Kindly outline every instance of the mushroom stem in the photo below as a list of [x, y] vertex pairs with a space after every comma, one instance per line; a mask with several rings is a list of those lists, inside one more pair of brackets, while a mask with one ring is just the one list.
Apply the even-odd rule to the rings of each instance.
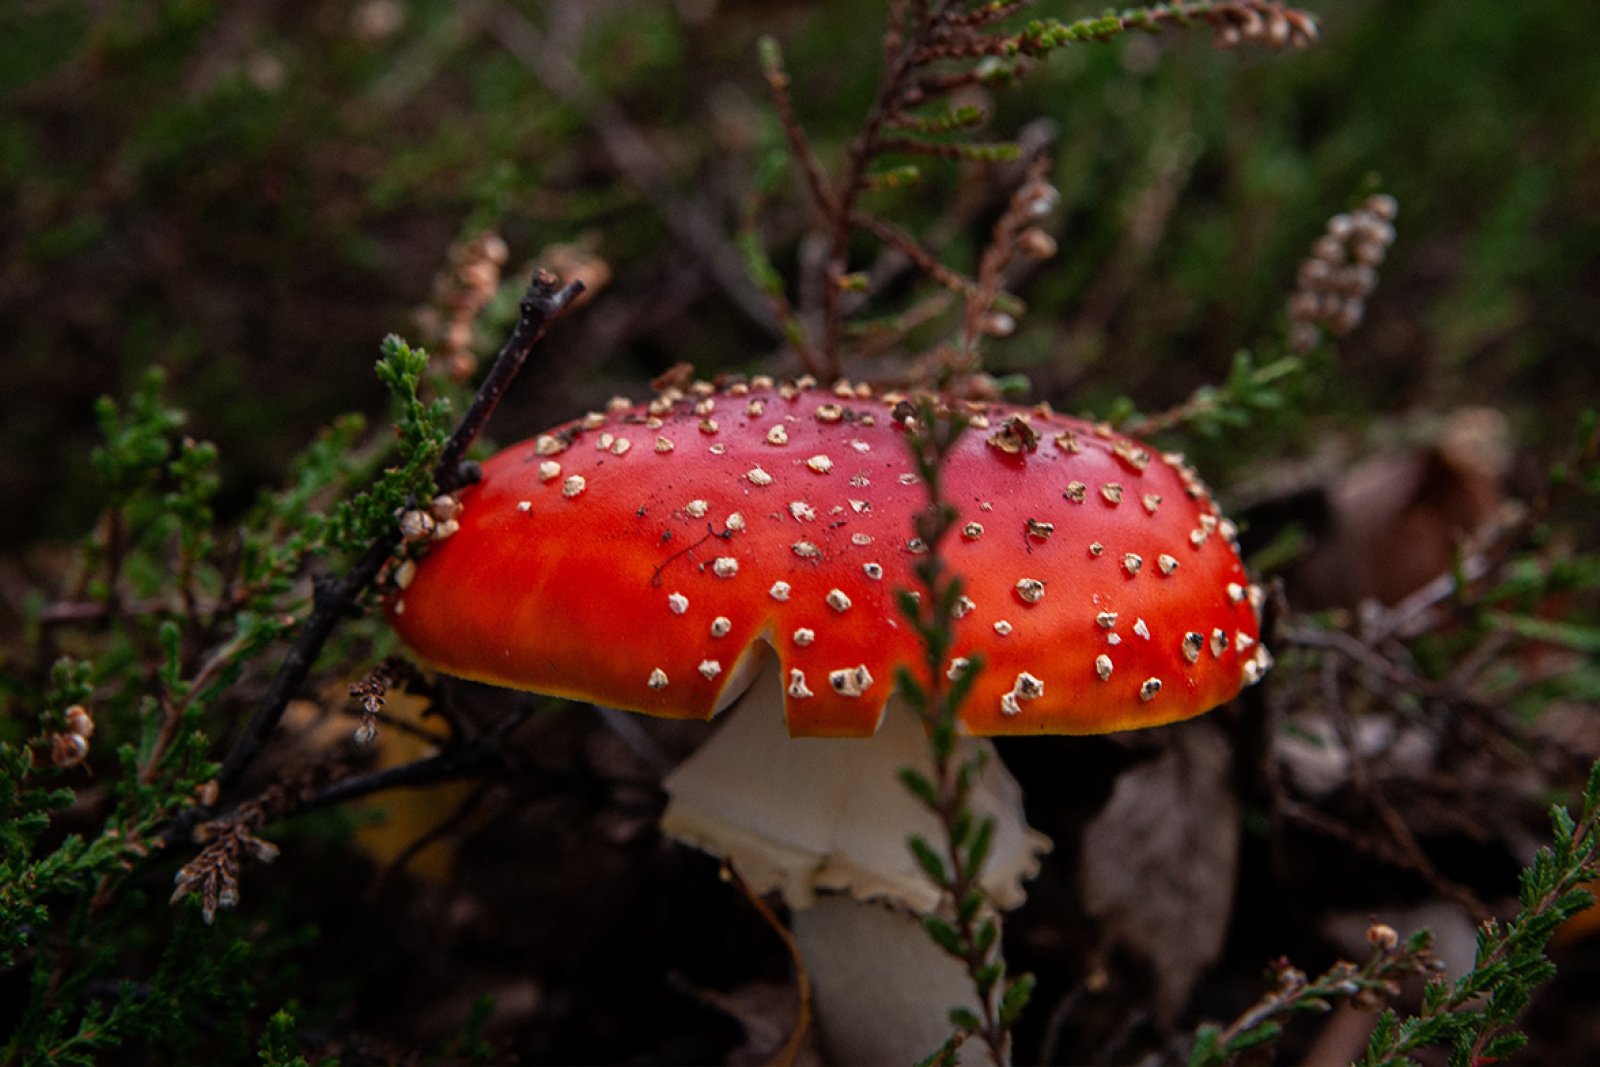
[[[924, 730], [898, 696], [891, 698], [878, 732], [869, 739], [789, 738], [784, 721], [776, 657], [769, 656], [762, 672], [709, 741], [666, 779], [670, 800], [661, 824], [669, 835], [727, 859], [756, 893], [777, 889], [794, 913], [794, 929], [816, 993], [818, 1028], [829, 1057], [846, 1062], [914, 1062], [929, 1054], [949, 1036], [948, 1009], [960, 1003], [971, 1007], [974, 994], [961, 964], [939, 951], [914, 917], [940, 908], [940, 891], [923, 875], [906, 842], [914, 832], [937, 842], [940, 825], [899, 780], [899, 770], [910, 765], [928, 773], [932, 762]], [[991, 751], [971, 797], [974, 812], [996, 819], [994, 846], [982, 882], [996, 906], [1015, 907], [1026, 897], [1021, 882], [1034, 874], [1050, 841], [1026, 826], [1019, 786]], [[988, 741], [963, 737], [961, 746], [988, 747]]]

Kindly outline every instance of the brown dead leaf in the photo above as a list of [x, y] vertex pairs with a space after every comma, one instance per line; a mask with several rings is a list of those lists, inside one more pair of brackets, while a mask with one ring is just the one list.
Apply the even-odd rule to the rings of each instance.
[[1452, 412], [1428, 432], [1426, 442], [1409, 449], [1382, 452], [1347, 470], [1326, 489], [1332, 527], [1309, 557], [1291, 574], [1291, 595], [1299, 607], [1353, 606], [1368, 598], [1392, 605], [1451, 568], [1462, 541], [1499, 517], [1505, 504], [1504, 484], [1512, 459], [1510, 432], [1503, 414], [1489, 408], [1465, 408]]
[[1126, 771], [1117, 781], [1110, 800], [1086, 829], [1081, 860], [1085, 908], [1102, 923], [1105, 935], [1149, 960], [1156, 976], [1155, 1011], [1164, 1023], [1177, 1017], [1202, 971], [1217, 959], [1223, 943], [1234, 891], [1240, 837], [1239, 806], [1229, 787], [1230, 754], [1219, 729], [1203, 721], [1169, 730], [1167, 749], [1160, 757]]

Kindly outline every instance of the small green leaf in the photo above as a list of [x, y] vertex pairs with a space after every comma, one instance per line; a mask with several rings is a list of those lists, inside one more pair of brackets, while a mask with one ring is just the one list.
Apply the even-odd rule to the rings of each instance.
[[1001, 999], [999, 1018], [1001, 1026], [1007, 1029], [1011, 1028], [1031, 999], [1036, 983], [1034, 976], [1030, 973], [1025, 973], [1016, 978], [1007, 988]]
[[918, 799], [930, 807], [937, 809], [939, 805], [938, 797], [933, 784], [921, 773], [912, 767], [903, 767], [898, 772], [902, 784]]
[[909, 846], [923, 871], [937, 886], [944, 887], [949, 883], [946, 868], [942, 859], [925, 838], [919, 835], [913, 835], [908, 840]]
[[982, 1027], [981, 1021], [975, 1013], [966, 1007], [952, 1007], [948, 1013], [948, 1018], [951, 1025], [959, 1029], [971, 1032], [978, 1032]]
[[949, 922], [935, 915], [923, 916], [923, 925], [935, 942], [948, 953], [958, 956], [962, 955], [960, 939], [957, 931]]

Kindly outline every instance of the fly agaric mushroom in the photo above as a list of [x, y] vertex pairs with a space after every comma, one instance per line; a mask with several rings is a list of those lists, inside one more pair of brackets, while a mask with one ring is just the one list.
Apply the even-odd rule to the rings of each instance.
[[[782, 890], [804, 947], [840, 923], [857, 939], [860, 913], [824, 920], [840, 897], [813, 908], [820, 889], [931, 911], [939, 904], [904, 841], [934, 828], [896, 779], [899, 767], [927, 764], [927, 747], [909, 715], [884, 721], [898, 667], [922, 672], [922, 648], [894, 601], [923, 546], [910, 533], [927, 494], [913, 470], [899, 398], [759, 379], [725, 388], [668, 389], [644, 406], [621, 402], [504, 451], [483, 464], [483, 480], [460, 493], [459, 529], [406, 572], [388, 610], [398, 633], [430, 664], [455, 675], [670, 717], [708, 719], [747, 693], [736, 716], [668, 778], [667, 832], [728, 858], [756, 891]], [[960, 712], [968, 745], [984, 735], [1103, 733], [1185, 720], [1218, 705], [1261, 676], [1270, 660], [1258, 640], [1259, 589], [1246, 578], [1231, 527], [1182, 456], [1159, 453], [1110, 429], [1036, 408], [966, 404], [971, 427], [944, 462], [944, 495], [962, 514], [943, 554], [964, 581], [949, 672], [980, 656], [985, 664]], [[1046, 842], [1024, 824], [1016, 784], [992, 758], [974, 805], [999, 823], [986, 888], [999, 906], [1015, 906]], [[920, 1056], [938, 1045], [954, 992], [912, 995], [937, 1038], [930, 1044], [874, 1001], [864, 1024], [869, 1037], [908, 1033], [911, 1047], [849, 1044], [852, 1021], [834, 1018], [832, 1002], [861, 999], [836, 992], [813, 959], [819, 1021], [831, 1052], [850, 1059]], [[896, 959], [895, 983], [937, 969]], [[856, 942], [843, 954], [858, 964], [883, 953]], [[875, 741], [825, 744], [815, 738], [869, 738]]]

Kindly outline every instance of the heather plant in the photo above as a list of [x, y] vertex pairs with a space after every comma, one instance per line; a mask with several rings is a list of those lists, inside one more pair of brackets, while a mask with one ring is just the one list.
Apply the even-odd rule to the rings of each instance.
[[[397, 278], [418, 274], [419, 256], [376, 257], [363, 235], [412, 197], [471, 217], [428, 321], [435, 357], [390, 336], [376, 365], [388, 415], [340, 417], [284, 461], [286, 428], [251, 420], [236, 385], [221, 404], [234, 448], [191, 437], [199, 365], [238, 344], [314, 396], [324, 391], [306, 365], [349, 342], [349, 334], [241, 336], [206, 308], [257, 283], [197, 277], [184, 320], [123, 322], [113, 349], [136, 371], [131, 386], [93, 406], [98, 444], [38, 463], [97, 513], [62, 579], [32, 594], [0, 668], [0, 969], [5, 1064], [224, 1059], [291, 1065], [322, 1056], [346, 998], [305, 965], [346, 929], [306, 930], [283, 870], [321, 834], [350, 835], [353, 802], [443, 780], [475, 784], [456, 816], [422, 838], [469, 834], [500, 782], [515, 774], [616, 812], [651, 786], [539, 765], [509, 743], [523, 723], [571, 722], [559, 713], [473, 719], [457, 691], [417, 676], [369, 611], [379, 592], [450, 518], [450, 494], [473, 477], [467, 451], [547, 325], [577, 294], [547, 277], [500, 286], [507, 242], [481, 228], [508, 219], [526, 235], [528, 201], [576, 230], [613, 222], [606, 252], [621, 277], [584, 329], [587, 349], [642, 348], [639, 310], [709, 287], [738, 311], [701, 356], [722, 372], [753, 331], [786, 344], [797, 369], [989, 396], [1034, 385], [1130, 432], [1184, 443], [1233, 474], [1258, 450], [1301, 450], [1320, 410], [1360, 409], [1355, 381], [1376, 375], [1381, 395], [1413, 364], [1338, 364], [1360, 348], [1404, 343], [1376, 276], [1394, 244], [1399, 204], [1361, 173], [1381, 163], [1412, 214], [1452, 215], [1440, 173], [1493, 204], [1493, 219], [1457, 242], [1468, 268], [1414, 318], [1431, 323], [1446, 367], [1468, 367], [1480, 346], [1511, 385], [1540, 345], [1494, 347], [1520, 329], [1578, 335], [1576, 311], [1548, 296], [1580, 268], [1584, 228], [1552, 225], [1574, 209], [1547, 160], [1509, 174], [1468, 135], [1518, 62], [1449, 73], [1458, 106], [1434, 108], [1437, 140], [1379, 123], [1371, 75], [1328, 66], [1364, 130], [1315, 157], [1316, 181], [1288, 165], [1293, 113], [1250, 114], [1270, 135], [1241, 143], [1248, 175], [1219, 195], [1195, 148], [1149, 155], [1149, 174], [1110, 195], [1139, 206], [1137, 227], [1101, 206], [1107, 153], [1144, 130], [1106, 117], [1118, 93], [1087, 91], [1059, 127], [981, 141], [1072, 79], [1127, 88], [1147, 34], [1194, 27], [1221, 46], [1304, 47], [1319, 35], [1309, 14], [1265, 0], [1155, 4], [1088, 18], [1034, 17], [1027, 3], [893, 2], [875, 85], [825, 84], [814, 95], [816, 30], [776, 31], [754, 59], [776, 119], [747, 183], [737, 237], [676, 191], [606, 94], [632, 102], [684, 63], [667, 16], [632, 10], [625, 44], [572, 79], [569, 59], [509, 4], [417, 19], [405, 63], [373, 64], [308, 31], [304, 48], [336, 68], [362, 106], [328, 109], [313, 78], [274, 81], [268, 48], [231, 76], [183, 51], [212, 16], [178, 4], [27, 55], [1, 44], [7, 91], [65, 54], [64, 73], [22, 93], [0, 129], [0, 180], [19, 191], [0, 309], [38, 306], [18, 335], [18, 353], [101, 345], [92, 306], [130, 296], [105, 271], [125, 219], [166, 201], [171, 174], [183, 173], [199, 220], [303, 147], [280, 143], [283, 116], [316, 117], [306, 136], [363, 141], [371, 116], [416, 115], [418, 139], [380, 164], [321, 139], [303, 153], [373, 180], [301, 213], [315, 193], [280, 175], [248, 255], [290, 257], [301, 318], [344, 329], [317, 288], [333, 263], [343, 305], [371, 294], [350, 279], [384, 273], [383, 314], [400, 318]], [[1274, 600], [1278, 670], [1249, 704], [1241, 740], [1260, 742], [1306, 709], [1329, 708], [1347, 736], [1372, 718], [1422, 726], [1499, 774], [1526, 750], [1542, 783], [1572, 781], [1590, 754], [1562, 750], [1538, 725], [1596, 700], [1600, 568], [1581, 520], [1600, 488], [1593, 414], [1515, 510], [1460, 542], [1450, 571], [1395, 605], [1311, 612]], [[1312, 972], [1284, 958], [1270, 965], [1273, 990], [1230, 1022], [1201, 1026], [1179, 1054], [1197, 1065], [1256, 1060], [1297, 1040], [1292, 1023], [1346, 1002], [1376, 1012], [1366, 1062], [1409, 1063], [1436, 1049], [1465, 1064], [1514, 1055], [1520, 1019], [1552, 972], [1550, 936], [1588, 903], [1580, 884], [1596, 879], [1597, 772], [1522, 876], [1515, 909], [1496, 908], [1413, 833], [1382, 769], [1354, 759], [1351, 807], [1325, 811], [1277, 782], [1259, 798], [1262, 822], [1324, 841], [1341, 856], [1405, 875], [1485, 921], [1472, 968], [1444, 976], [1423, 930], [1400, 932], [1381, 916], [1368, 927], [1369, 958]], [[930, 689], [901, 680], [928, 724], [936, 773], [904, 782], [938, 817], [944, 839], [908, 843], [950, 908], [927, 932], [968, 969], [981, 1011], [957, 1013], [937, 1063], [980, 1044], [996, 1060], [1048, 1045], [1069, 997], [1041, 1006], [1053, 976], [1007, 937], [975, 886], [988, 832], [963, 801], [974, 767], [949, 758], [963, 685], [932, 669]], [[76, 184], [75, 161], [27, 123], [109, 77], [148, 86], [137, 137], [83, 142], [113, 181]], [[299, 767], [269, 758], [293, 705], [334, 677], [354, 695], [348, 740]], [[475, 32], [494, 40], [469, 123], [442, 121], [415, 86]], [[1483, 49], [1412, 49], [1409, 78], [1449, 55], [1469, 66], [1512, 55], [1522, 27], [1585, 17], [1535, 3], [1482, 9]], [[946, 659], [956, 584], [934, 551], [918, 564], [919, 594], [902, 605], [936, 666]], [[938, 466], [960, 426], [925, 412], [914, 448], [931, 507], [916, 534], [935, 547], [948, 524]], [[1139, 89], [1211, 139], [1243, 138], [1237, 103], [1192, 101], [1184, 83], [1153, 77]], [[592, 121], [623, 178], [604, 190], [564, 186], [587, 164], [578, 131]], [[482, 1001], [440, 1058], [491, 1061], [502, 1048], [482, 1035], [494, 1005]], [[1284, 100], [1302, 77], [1295, 63], [1240, 72], [1245, 97]], [[1396, 16], [1424, 40], [1446, 41], [1474, 18], [1421, 7]], [[431, 749], [417, 759], [374, 768], [375, 735], [410, 730]], [[1235, 354], [1192, 349], [1202, 321], [1224, 339], [1269, 319], [1275, 330]], [[435, 730], [396, 722], [383, 706], [393, 688], [431, 699]], [[665, 231], [675, 248], [652, 288], [627, 280], [622, 264], [652, 259]], [[461, 389], [495, 330], [510, 336], [472, 402]], [[272, 488], [241, 504], [238, 455], [256, 472], [270, 453]], [[1483, 807], [1470, 781], [1427, 781], [1444, 806]], [[1092, 296], [1069, 329], [1054, 322], [1065, 278]], [[1272, 573], [1302, 545], [1290, 529], [1251, 560]], [[1128, 358], [1164, 327], [1181, 357], [1165, 363]], [[366, 4], [355, 39], [385, 41], [384, 4]], [[1544, 452], [1573, 395], [1525, 430]], [[1359, 191], [1314, 237], [1327, 187]], [[1110, 320], [1135, 287], [1155, 293], [1132, 325]], [[855, 38], [880, 40], [877, 13], [840, 12]], [[1198, 165], [1204, 209], [1189, 217], [1174, 203]], [[1552, 69], [1568, 71], [1575, 33], [1543, 41]], [[9, 365], [25, 395], [46, 378], [32, 359]], [[1374, 30], [1365, 63], [1403, 67]], [[1218, 267], [1236, 246], [1261, 255], [1236, 276]], [[680, 268], [684, 247], [715, 265], [705, 278]], [[1105, 72], [1110, 41], [1132, 52], [1122, 73]], [[180, 386], [139, 369], [160, 352]], [[110, 114], [111, 92], [84, 113], [104, 127]], [[1549, 116], [1583, 98], [1550, 90]], [[531, 78], [539, 106], [509, 106]], [[349, 1059], [400, 1058], [354, 1043]], [[1150, 414], [1117, 393], [1168, 402]], [[1406, 1000], [1407, 979], [1426, 980], [1420, 1003]], [[584, 379], [592, 357], [562, 349]], [[7, 442], [33, 424], [7, 415]]]

